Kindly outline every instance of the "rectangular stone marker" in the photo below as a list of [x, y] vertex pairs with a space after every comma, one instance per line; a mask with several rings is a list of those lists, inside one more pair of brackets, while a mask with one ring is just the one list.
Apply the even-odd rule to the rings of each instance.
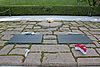
[[65, 43], [70, 44], [78, 44], [76, 43], [86, 44], [93, 43], [91, 39], [85, 35], [81, 34], [59, 34], [58, 37], [58, 43], [63, 44], [67, 44]]
[[30, 34], [24, 35], [26, 34], [17, 34], [13, 36], [8, 42], [8, 43], [13, 44], [34, 44], [32, 43], [38, 44], [42, 43], [42, 34], [33, 34], [35, 35]]

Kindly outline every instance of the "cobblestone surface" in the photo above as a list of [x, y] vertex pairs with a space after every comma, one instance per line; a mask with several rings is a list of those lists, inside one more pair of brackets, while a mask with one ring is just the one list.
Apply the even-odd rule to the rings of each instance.
[[[85, 66], [92, 65], [90, 66], [96, 65], [100, 66], [100, 23], [98, 22], [90, 22], [72, 21], [53, 21], [50, 23], [49, 23], [46, 21], [33, 21], [21, 20], [23, 21], [4, 22], [0, 22], [0, 66], [5, 65], [25, 65], [32, 66], [36, 65], [53, 66], [72, 66], [70, 65], [77, 66]], [[58, 44], [57, 35], [58, 34], [68, 34], [68, 32], [73, 32], [81, 34], [85, 34], [86, 35], [92, 40], [93, 40], [93, 44], [85, 44], [87, 48], [87, 53], [88, 54], [84, 55], [79, 51], [77, 51], [73, 48], [75, 47], [74, 45], [76, 44]], [[43, 40], [42, 44], [10, 44], [6, 44], [6, 43], [14, 34], [18, 34], [22, 32], [27, 32], [25, 31], [29, 32], [33, 32], [41, 34], [43, 34]], [[30, 51], [25, 58], [24, 54], [25, 56], [25, 49], [29, 49]]]

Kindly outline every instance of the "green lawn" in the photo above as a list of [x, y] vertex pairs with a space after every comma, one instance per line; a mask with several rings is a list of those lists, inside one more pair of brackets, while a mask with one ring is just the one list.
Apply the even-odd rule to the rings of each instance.
[[88, 0], [84, 0], [79, 2], [79, 0], [0, 0], [0, 5], [29, 5], [42, 6], [58, 6], [71, 5], [78, 5], [78, 1], [80, 5], [89, 5], [88, 2]]

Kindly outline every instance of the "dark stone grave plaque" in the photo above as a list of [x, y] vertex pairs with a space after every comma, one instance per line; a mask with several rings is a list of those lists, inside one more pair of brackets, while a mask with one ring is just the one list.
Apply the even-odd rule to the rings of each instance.
[[77, 43], [84, 44], [88, 44], [93, 43], [91, 39], [86, 35], [80, 34], [59, 34], [58, 37], [58, 43], [63, 44], [79, 44]]
[[41, 34], [17, 34], [13, 36], [7, 43], [8, 44], [41, 44], [42, 42], [43, 37], [42, 39], [43, 35]]

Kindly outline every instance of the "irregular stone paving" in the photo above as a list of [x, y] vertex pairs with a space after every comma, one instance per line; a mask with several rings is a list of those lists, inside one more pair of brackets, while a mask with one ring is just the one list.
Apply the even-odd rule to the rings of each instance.
[[[0, 65], [25, 65], [32, 66], [36, 65], [51, 66], [88, 66], [88, 65], [92, 66], [96, 65], [100, 66], [100, 23], [98, 22], [91, 22], [73, 21], [56, 21], [56, 20], [50, 23], [48, 23], [45, 21], [30, 21], [24, 20], [22, 21], [4, 22], [0, 22]], [[79, 51], [77, 51], [73, 48], [75, 47], [74, 45], [76, 44], [58, 44], [57, 35], [58, 34], [67, 34], [69, 32], [73, 32], [81, 34], [85, 34], [86, 35], [92, 40], [93, 40], [93, 44], [85, 44], [87, 48], [87, 53], [88, 54], [84, 55]], [[43, 40], [42, 44], [8, 44], [6, 43], [14, 34], [18, 34], [22, 32], [33, 32], [41, 34], [43, 34]], [[25, 50], [27, 49], [31, 50], [30, 51], [25, 58]]]

